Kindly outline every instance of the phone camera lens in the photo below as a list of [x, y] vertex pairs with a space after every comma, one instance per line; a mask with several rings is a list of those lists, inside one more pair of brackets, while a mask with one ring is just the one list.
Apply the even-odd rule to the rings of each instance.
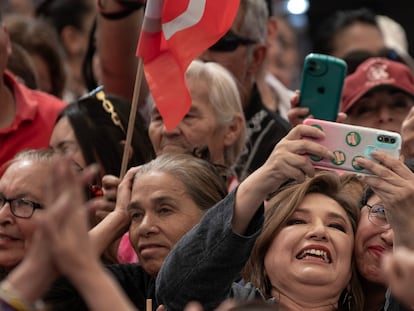
[[388, 137], [384, 137], [386, 138], [384, 139], [387, 144], [389, 142], [389, 138]]
[[393, 144], [396, 142], [395, 138], [391, 138], [390, 142]]
[[384, 138], [383, 136], [378, 136], [377, 140], [381, 142], [385, 139]]
[[314, 61], [310, 61], [309, 64], [309, 69], [311, 72], [315, 71], [315, 70], [317, 66], [316, 62]]

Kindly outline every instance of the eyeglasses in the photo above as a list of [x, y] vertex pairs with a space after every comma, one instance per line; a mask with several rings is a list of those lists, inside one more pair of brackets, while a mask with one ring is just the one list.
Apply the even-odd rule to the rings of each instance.
[[396, 50], [388, 48], [382, 48], [378, 53], [374, 54], [364, 50], [354, 50], [349, 52], [342, 58], [346, 60], [348, 66], [347, 67], [347, 74], [351, 74], [355, 72], [358, 67], [361, 63], [369, 58], [374, 57], [381, 57], [407, 65], [409, 65], [404, 59]]
[[385, 229], [389, 229], [390, 228], [390, 224], [389, 224], [385, 213], [385, 209], [383, 205], [381, 204], [376, 204], [372, 205], [366, 204], [369, 210], [368, 218], [370, 222]]
[[225, 52], [231, 52], [235, 50], [241, 45], [251, 45], [257, 43], [257, 41], [252, 39], [247, 38], [239, 35], [231, 31], [229, 31], [213, 45], [209, 48], [210, 51]]
[[9, 203], [11, 213], [16, 217], [21, 218], [27, 219], [31, 218], [33, 214], [35, 209], [43, 209], [43, 206], [40, 204], [26, 199], [20, 198], [13, 198], [9, 199], [2, 196], [0, 196], [0, 208], [4, 207], [6, 203]]

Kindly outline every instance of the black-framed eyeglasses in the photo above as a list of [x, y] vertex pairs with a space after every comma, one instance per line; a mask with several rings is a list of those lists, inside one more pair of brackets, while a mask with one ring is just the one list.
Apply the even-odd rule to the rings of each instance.
[[233, 32], [234, 31], [229, 31], [213, 45], [209, 47], [209, 50], [213, 51], [224, 52], [231, 52], [235, 50], [241, 45], [250, 45], [258, 43], [256, 42], [258, 41], [248, 38], [244, 37]]
[[21, 218], [27, 219], [31, 218], [34, 212], [34, 210], [39, 209], [43, 209], [43, 206], [41, 204], [22, 198], [5, 198], [4, 196], [0, 196], [0, 208], [2, 208], [7, 204], [5, 203], [9, 203], [11, 213], [16, 217]]
[[368, 207], [369, 211], [368, 218], [370, 222], [385, 229], [389, 229], [390, 228], [390, 224], [389, 224], [385, 213], [385, 209], [383, 205], [379, 203], [377, 203], [373, 205], [365, 204]]

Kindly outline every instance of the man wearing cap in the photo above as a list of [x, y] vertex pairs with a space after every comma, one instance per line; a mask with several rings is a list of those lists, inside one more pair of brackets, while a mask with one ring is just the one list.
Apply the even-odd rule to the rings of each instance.
[[345, 81], [342, 96], [340, 111], [346, 113], [348, 117], [345, 122], [351, 124], [393, 131], [400, 132], [402, 123], [405, 118], [414, 104], [414, 77], [409, 68], [403, 64], [389, 60], [385, 58], [379, 58], [375, 57], [367, 60], [360, 64], [355, 72], [347, 77]]

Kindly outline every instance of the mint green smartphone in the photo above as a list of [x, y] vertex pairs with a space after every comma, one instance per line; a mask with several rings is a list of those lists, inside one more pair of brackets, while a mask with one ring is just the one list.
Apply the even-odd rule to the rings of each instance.
[[329, 55], [310, 53], [305, 59], [302, 76], [300, 91], [300, 96], [299, 107], [309, 107], [309, 113], [313, 118], [330, 121], [336, 121], [345, 77], [346, 76], [347, 66], [344, 60]]

